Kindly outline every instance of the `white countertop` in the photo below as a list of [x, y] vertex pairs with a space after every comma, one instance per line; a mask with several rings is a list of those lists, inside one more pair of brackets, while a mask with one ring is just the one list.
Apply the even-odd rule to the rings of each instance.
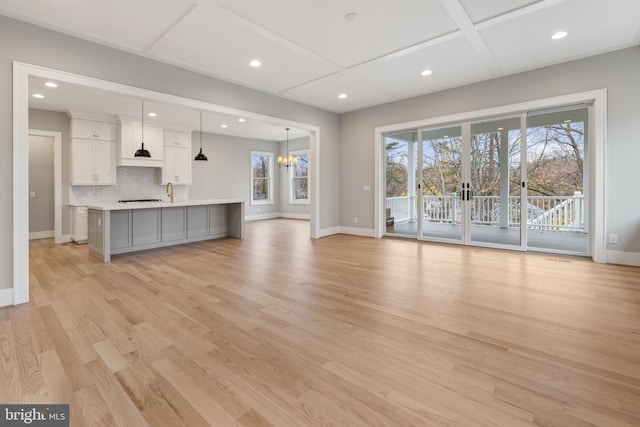
[[120, 202], [91, 205], [83, 205], [90, 209], [106, 211], [118, 210], [141, 209], [161, 208], [180, 207], [188, 206], [211, 205], [223, 204], [244, 203], [244, 200], [238, 199], [211, 199], [209, 200], [199, 200], [177, 201], [173, 203], [169, 201], [155, 202], [134, 202], [124, 203]]

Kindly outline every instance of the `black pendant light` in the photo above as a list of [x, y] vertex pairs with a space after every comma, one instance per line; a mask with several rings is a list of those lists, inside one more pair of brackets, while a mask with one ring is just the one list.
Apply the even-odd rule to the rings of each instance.
[[141, 144], [141, 148], [136, 151], [134, 155], [134, 157], [140, 157], [151, 158], [151, 155], [149, 151], [144, 148], [144, 100], [142, 100], [142, 115], [141, 117], [142, 121]]
[[200, 112], [200, 131], [199, 135], [200, 139], [200, 149], [194, 160], [197, 161], [208, 161], [208, 160], [207, 156], [203, 154], [202, 145], [202, 112]]

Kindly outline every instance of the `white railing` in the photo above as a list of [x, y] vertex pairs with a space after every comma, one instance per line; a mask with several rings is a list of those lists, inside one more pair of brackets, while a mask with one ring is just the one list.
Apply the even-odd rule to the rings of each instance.
[[[584, 226], [584, 196], [579, 192], [575, 192], [573, 196], [527, 196], [527, 227], [536, 229], [549, 230], [581, 230]], [[506, 213], [501, 211], [500, 196], [472, 196], [471, 205], [471, 224], [476, 225], [520, 227], [520, 196], [509, 196], [509, 201]], [[446, 196], [423, 196], [423, 220], [432, 223], [460, 224], [462, 220], [462, 205], [459, 197], [456, 193]], [[386, 207], [390, 209], [390, 216], [394, 217], [396, 223], [401, 223], [417, 217], [417, 211], [410, 215], [411, 205], [411, 196], [386, 198]], [[507, 222], [501, 221], [501, 214], [506, 214]]]
[[[411, 219], [410, 210], [410, 201], [411, 197], [407, 196], [403, 197], [394, 197], [386, 198], [386, 208], [391, 210], [389, 216], [394, 218], [394, 223], [401, 223], [409, 221]], [[416, 218], [415, 211], [413, 217]]]
[[580, 230], [584, 228], [584, 197], [581, 192], [575, 192], [573, 197], [539, 196], [530, 196], [527, 198], [529, 208], [527, 214], [527, 225], [531, 228], [561, 230]]

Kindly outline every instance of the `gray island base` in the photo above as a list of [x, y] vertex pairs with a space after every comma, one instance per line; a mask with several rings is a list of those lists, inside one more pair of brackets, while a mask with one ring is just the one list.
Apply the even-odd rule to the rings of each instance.
[[194, 201], [170, 203], [166, 202], [152, 203], [122, 203], [88, 207], [88, 245], [90, 253], [104, 262], [110, 262], [112, 255], [182, 244], [225, 237], [244, 238], [244, 200], [199, 200]]

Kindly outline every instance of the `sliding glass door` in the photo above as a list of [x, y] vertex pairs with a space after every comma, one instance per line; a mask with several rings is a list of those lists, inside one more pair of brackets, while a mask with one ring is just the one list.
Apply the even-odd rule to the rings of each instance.
[[546, 251], [583, 255], [589, 255], [587, 179], [584, 164], [588, 164], [588, 107], [545, 112], [527, 113], [485, 120], [407, 131], [385, 137], [386, 187], [386, 234], [443, 242], [508, 249]]
[[421, 227], [421, 237], [449, 241], [462, 242], [463, 234], [463, 207], [460, 196], [463, 181], [462, 125], [420, 131], [422, 141], [420, 149], [422, 162], [420, 166], [421, 182], [418, 203], [420, 207]]
[[417, 213], [416, 205], [417, 201], [417, 187], [416, 183], [418, 150], [417, 143], [417, 131], [411, 131], [385, 136], [385, 178], [386, 183], [385, 194], [385, 226], [387, 235], [403, 237], [417, 237], [417, 225], [416, 221]]
[[520, 215], [521, 195], [521, 142], [521, 117], [517, 116], [511, 118], [471, 123], [470, 130], [469, 180], [470, 184], [470, 240], [472, 244], [483, 244], [506, 245], [521, 248], [521, 219]]
[[582, 108], [529, 114], [527, 118], [527, 208], [526, 224], [527, 230], [527, 245], [528, 249], [581, 254], [588, 254], [589, 249], [588, 220], [587, 174], [584, 165], [588, 163], [588, 108]]

